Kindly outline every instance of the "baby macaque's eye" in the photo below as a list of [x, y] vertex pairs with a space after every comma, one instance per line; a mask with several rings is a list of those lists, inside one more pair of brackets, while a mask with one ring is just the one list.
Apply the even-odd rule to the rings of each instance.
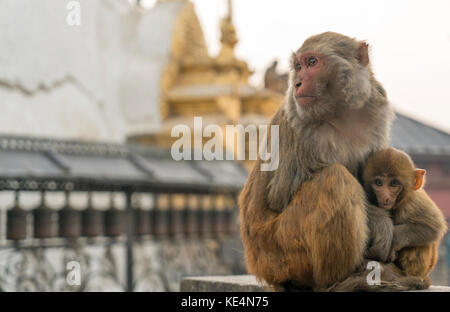
[[399, 180], [395, 179], [391, 181], [390, 184], [391, 187], [396, 187], [400, 185], [400, 184]]
[[378, 186], [382, 186], [383, 185], [383, 181], [382, 183], [381, 179], [375, 179], [374, 182], [375, 185]]
[[300, 63], [296, 63], [294, 66], [296, 72], [297, 70], [297, 72], [301, 70], [302, 67]]

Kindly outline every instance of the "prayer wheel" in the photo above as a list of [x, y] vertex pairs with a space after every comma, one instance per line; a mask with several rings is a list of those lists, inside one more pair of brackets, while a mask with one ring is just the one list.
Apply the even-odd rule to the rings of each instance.
[[15, 202], [13, 207], [7, 211], [7, 239], [12, 240], [22, 240], [26, 238], [27, 219], [28, 213], [24, 210], [20, 208], [19, 203], [19, 193], [20, 192], [16, 191], [15, 196]]

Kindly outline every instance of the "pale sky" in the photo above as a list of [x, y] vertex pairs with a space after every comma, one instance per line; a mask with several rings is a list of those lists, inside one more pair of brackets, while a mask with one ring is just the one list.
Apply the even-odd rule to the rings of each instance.
[[[367, 41], [371, 48], [371, 60], [376, 77], [384, 86], [395, 109], [411, 117], [450, 132], [450, 0], [382, 0], [372, 1], [350, 0], [318, 0], [314, 1], [292, 0], [233, 0], [233, 17], [239, 40], [236, 50], [236, 55], [247, 62], [255, 74], [251, 79], [252, 85], [261, 86], [264, 71], [275, 58], [279, 60], [279, 70], [287, 70], [287, 63], [290, 53], [298, 48], [307, 37], [326, 31], [333, 31]], [[219, 24], [227, 9], [226, 0], [191, 0], [195, 5], [211, 55], [217, 55], [220, 45], [220, 35]]]

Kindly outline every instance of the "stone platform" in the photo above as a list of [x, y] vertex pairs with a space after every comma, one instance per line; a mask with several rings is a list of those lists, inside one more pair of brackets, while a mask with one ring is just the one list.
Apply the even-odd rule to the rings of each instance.
[[[270, 287], [264, 284], [259, 283], [253, 275], [232, 275], [230, 276], [213, 276], [191, 277], [184, 278], [181, 282], [180, 291], [189, 292], [262, 292], [273, 291]], [[444, 286], [431, 286], [428, 290], [414, 291], [416, 292], [450, 292], [450, 287]]]

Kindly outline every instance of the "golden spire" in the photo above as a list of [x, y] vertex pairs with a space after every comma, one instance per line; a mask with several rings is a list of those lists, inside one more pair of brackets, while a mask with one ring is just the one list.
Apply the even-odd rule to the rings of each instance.
[[228, 17], [231, 22], [232, 19], [232, 1], [230, 0], [227, 1], [228, 5]]
[[217, 58], [219, 61], [224, 62], [231, 61], [235, 59], [234, 52], [234, 48], [238, 41], [236, 34], [235, 26], [232, 21], [232, 1], [228, 0], [228, 14], [221, 21], [221, 41], [222, 45], [221, 50]]

